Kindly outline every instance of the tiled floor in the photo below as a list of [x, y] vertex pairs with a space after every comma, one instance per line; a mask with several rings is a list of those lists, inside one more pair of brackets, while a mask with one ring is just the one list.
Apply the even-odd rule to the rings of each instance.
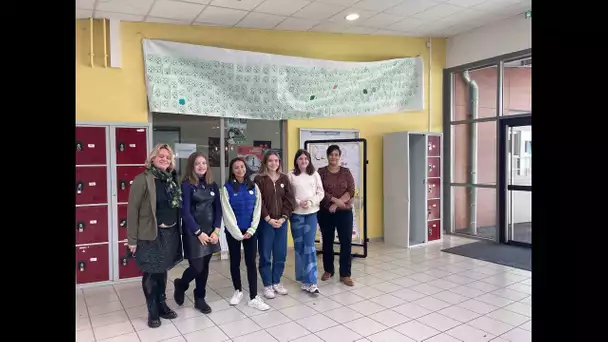
[[[289, 253], [284, 282], [291, 294], [266, 301], [272, 308], [264, 313], [248, 308], [244, 299], [237, 308], [229, 306], [227, 300], [232, 293], [228, 261], [213, 261], [209, 279], [207, 300], [214, 310], [209, 316], [193, 309], [191, 290], [184, 306], [180, 308], [170, 299], [169, 304], [180, 316], [172, 321], [163, 320], [161, 328], [151, 329], [146, 326], [147, 313], [140, 283], [136, 282], [79, 290], [77, 294], [77, 342], [99, 341], [142, 342], [161, 341], [218, 342], [223, 341], [246, 342], [289, 341], [308, 342], [321, 341], [332, 342], [361, 341], [384, 342], [419, 341], [440, 342], [463, 341], [531, 341], [531, 272], [520, 270], [441, 252], [442, 248], [469, 242], [466, 238], [446, 236], [443, 243], [409, 250], [405, 250], [378, 243], [370, 243], [368, 259], [354, 258], [352, 271], [356, 286], [349, 288], [338, 282], [337, 276], [320, 284], [321, 295], [316, 298], [302, 292], [294, 281], [293, 250]], [[180, 265], [170, 272], [171, 279], [181, 275], [184, 266]], [[169, 283], [168, 298], [172, 298], [173, 288]]]

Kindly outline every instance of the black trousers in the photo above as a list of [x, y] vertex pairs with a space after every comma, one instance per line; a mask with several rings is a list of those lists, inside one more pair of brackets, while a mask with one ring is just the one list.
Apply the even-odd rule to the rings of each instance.
[[340, 244], [339, 262], [340, 268], [339, 273], [341, 277], [351, 277], [351, 262], [352, 240], [353, 215], [351, 210], [337, 210], [334, 214], [325, 209], [321, 209], [318, 213], [318, 222], [321, 230], [322, 238], [323, 265], [324, 271], [333, 275], [335, 273], [334, 262], [334, 254], [333, 250], [335, 231], [337, 230], [338, 237]]
[[247, 272], [247, 278], [249, 285], [250, 299], [254, 299], [257, 294], [257, 271], [256, 264], [257, 242], [257, 234], [255, 234], [248, 239], [245, 239], [241, 241], [236, 240], [231, 234], [226, 231], [226, 239], [228, 244], [230, 261], [230, 271], [234, 289], [242, 291], [242, 287], [240, 270], [241, 254], [241, 242], [243, 247], [245, 261]]
[[143, 272], [142, 281], [142, 288], [147, 300], [155, 302], [164, 302], [164, 297], [166, 290], [167, 276], [167, 272], [161, 273], [153, 273]]
[[183, 273], [181, 280], [184, 284], [188, 284], [194, 279], [196, 286], [194, 290], [194, 296], [197, 298], [205, 298], [206, 294], [206, 288], [209, 272], [209, 264], [213, 254], [210, 254], [201, 258], [191, 259], [188, 260], [189, 266]]

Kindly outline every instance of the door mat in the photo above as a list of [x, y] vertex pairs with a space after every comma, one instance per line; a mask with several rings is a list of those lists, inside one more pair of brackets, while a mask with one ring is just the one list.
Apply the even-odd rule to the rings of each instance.
[[532, 249], [528, 248], [501, 244], [485, 241], [480, 241], [472, 243], [466, 244], [442, 250], [444, 252], [503, 265], [525, 270], [532, 271], [532, 263], [531, 259], [532, 255]]

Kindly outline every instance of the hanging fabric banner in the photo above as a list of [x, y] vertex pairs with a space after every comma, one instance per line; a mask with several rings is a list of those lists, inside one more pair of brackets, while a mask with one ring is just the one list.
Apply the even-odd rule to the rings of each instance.
[[226, 49], [164, 41], [144, 39], [143, 46], [149, 109], [153, 112], [199, 115], [219, 117], [274, 120], [356, 116], [423, 110], [423, 64], [421, 58], [402, 58], [376, 62], [343, 62], [303, 58]]

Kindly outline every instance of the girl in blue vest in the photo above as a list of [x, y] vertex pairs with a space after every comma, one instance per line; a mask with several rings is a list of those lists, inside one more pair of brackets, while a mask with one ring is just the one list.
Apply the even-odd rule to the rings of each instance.
[[270, 308], [257, 293], [257, 271], [256, 264], [257, 238], [256, 231], [261, 217], [261, 196], [258, 186], [248, 178], [245, 160], [241, 158], [234, 158], [230, 163], [229, 167], [230, 173], [227, 181], [220, 191], [221, 204], [230, 258], [230, 271], [235, 291], [230, 301], [230, 305], [238, 305], [243, 297], [240, 269], [241, 253], [241, 242], [243, 247], [249, 287], [250, 298], [248, 305], [253, 308], [264, 311]]

